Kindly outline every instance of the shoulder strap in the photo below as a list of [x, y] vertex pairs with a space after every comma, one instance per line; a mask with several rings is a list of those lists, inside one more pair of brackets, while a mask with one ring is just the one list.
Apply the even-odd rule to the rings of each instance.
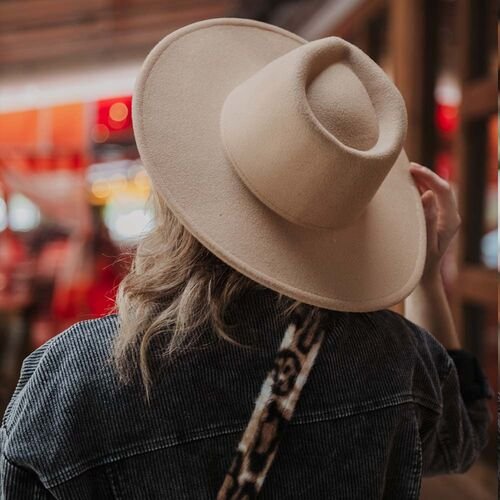
[[295, 311], [287, 328], [274, 361], [274, 365], [263, 384], [255, 405], [253, 413], [238, 445], [230, 468], [217, 495], [217, 500], [253, 499], [257, 497], [273, 461], [281, 438], [294, 412], [295, 407], [324, 338], [324, 329], [322, 309], [301, 304]]

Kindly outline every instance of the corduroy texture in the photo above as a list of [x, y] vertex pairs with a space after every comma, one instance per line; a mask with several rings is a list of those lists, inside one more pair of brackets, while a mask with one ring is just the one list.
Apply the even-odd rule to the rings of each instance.
[[[230, 466], [235, 447], [250, 418], [256, 397], [278, 350], [288, 321], [279, 319], [269, 293], [257, 293], [231, 308], [229, 320], [238, 321], [237, 338], [247, 349], [216, 340], [210, 331], [203, 332], [203, 340], [176, 362], [163, 368], [156, 379], [151, 407], [144, 404], [139, 377], [131, 386], [120, 386], [107, 360], [117, 329], [117, 316], [78, 323], [36, 350], [24, 362], [19, 382], [0, 428], [0, 496], [10, 500], [40, 498], [68, 500], [116, 499], [214, 499]], [[488, 437], [488, 406], [483, 398], [466, 405], [461, 398], [459, 380], [467, 380], [456, 370], [448, 353], [428, 332], [389, 310], [365, 314], [339, 313], [327, 331], [313, 367], [259, 496], [262, 500], [288, 499], [379, 498], [386, 500], [419, 499], [421, 475], [463, 471], [475, 460]]]
[[217, 497], [218, 500], [242, 500], [256, 497], [260, 491], [277, 452], [280, 441], [293, 415], [295, 407], [312, 368], [325, 334], [320, 314], [308, 314], [305, 306], [297, 309], [291, 322], [287, 328], [275, 359], [273, 368], [267, 376], [257, 400], [253, 413], [240, 441], [230, 469], [225, 478]]
[[424, 266], [426, 242], [425, 221], [420, 196], [409, 171], [409, 162], [402, 145], [406, 130], [406, 112], [400, 94], [379, 66], [359, 49], [335, 36], [309, 43], [294, 34], [268, 24], [245, 19], [225, 18], [197, 22], [168, 35], [150, 52], [137, 81], [133, 101], [134, 129], [141, 158], [155, 186], [176, 216], [201, 243], [230, 266], [263, 285], [305, 303], [336, 310], [362, 312], [386, 308], [408, 296], [419, 281]]

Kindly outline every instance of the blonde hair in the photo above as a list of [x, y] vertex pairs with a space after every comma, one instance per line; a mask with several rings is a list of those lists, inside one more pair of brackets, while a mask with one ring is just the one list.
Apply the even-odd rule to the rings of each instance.
[[[227, 324], [224, 317], [226, 309], [233, 300], [247, 290], [266, 288], [231, 268], [209, 251], [190, 234], [172, 213], [161, 196], [153, 190], [151, 196], [155, 218], [154, 228], [141, 240], [136, 250], [130, 270], [119, 286], [116, 301], [119, 329], [113, 344], [111, 360], [122, 383], [129, 383], [138, 369], [145, 391], [145, 400], [149, 401], [152, 382], [152, 375], [150, 363], [152, 340], [159, 339], [162, 343], [159, 353], [162, 360], [167, 360], [190, 348], [207, 325], [221, 338], [238, 345], [242, 345], [226, 333], [237, 325]], [[276, 292], [277, 313], [289, 317], [302, 303]]]

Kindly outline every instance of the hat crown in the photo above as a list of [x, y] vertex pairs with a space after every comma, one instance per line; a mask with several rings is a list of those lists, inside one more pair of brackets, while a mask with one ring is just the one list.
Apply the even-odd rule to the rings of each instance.
[[[326, 130], [344, 144], [354, 149], [367, 150], [373, 147], [377, 142], [379, 133], [377, 116], [367, 92], [360, 80], [347, 64], [339, 62], [322, 70], [307, 86], [306, 93], [308, 102], [313, 113]], [[357, 99], [351, 99], [354, 94]]]
[[407, 127], [406, 109], [401, 95], [380, 67], [358, 48], [338, 37], [329, 37], [305, 44], [272, 61], [233, 89], [226, 98], [221, 111], [221, 136], [228, 158], [243, 182], [264, 204], [290, 222], [308, 227], [328, 229], [344, 227], [352, 223], [361, 215], [394, 164], [402, 149]]

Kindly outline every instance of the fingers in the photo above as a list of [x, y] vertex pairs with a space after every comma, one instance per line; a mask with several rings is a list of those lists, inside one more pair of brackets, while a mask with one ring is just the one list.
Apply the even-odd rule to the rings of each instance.
[[439, 195], [440, 194], [446, 195], [450, 190], [450, 184], [444, 179], [430, 169], [426, 167], [416, 163], [411, 163], [411, 172], [416, 175], [419, 180], [425, 185], [426, 185]]
[[422, 197], [422, 203], [425, 215], [427, 234], [427, 254], [433, 254], [439, 252], [438, 226], [438, 212], [436, 198], [432, 191], [426, 191]]
[[430, 190], [436, 195], [436, 199], [439, 210], [440, 224], [441, 228], [447, 232], [453, 233], [457, 230], [461, 223], [461, 219], [459, 214], [455, 195], [450, 183], [428, 168], [415, 163], [411, 163], [410, 170], [415, 180], [420, 193], [423, 194], [426, 190]]

